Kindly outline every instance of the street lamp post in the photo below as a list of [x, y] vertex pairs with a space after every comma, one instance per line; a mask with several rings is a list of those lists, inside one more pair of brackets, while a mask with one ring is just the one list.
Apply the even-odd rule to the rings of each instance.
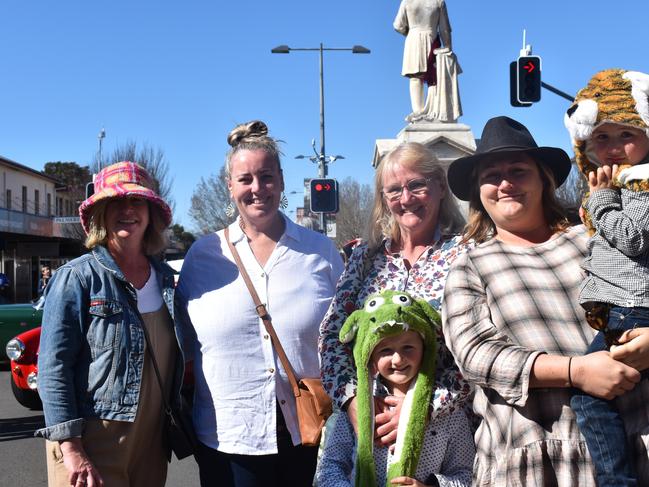
[[103, 126], [98, 135], [98, 159], [99, 171], [101, 171], [102, 167], [102, 142], [106, 135], [105, 128], [104, 130]]
[[[320, 152], [315, 151], [315, 144], [313, 144], [313, 149], [316, 155], [315, 160], [313, 156], [308, 158], [318, 163], [318, 172], [319, 178], [326, 178], [328, 173], [327, 164], [343, 157], [339, 156], [327, 157], [325, 150], [325, 116], [324, 93], [324, 65], [323, 61], [324, 55], [324, 51], [350, 51], [354, 54], [368, 54], [372, 51], [358, 44], [350, 48], [336, 48], [324, 47], [322, 42], [319, 47], [309, 48], [292, 48], [286, 45], [281, 45], [272, 49], [270, 53], [279, 54], [287, 54], [293, 51], [319, 51], [319, 76], [320, 98]], [[324, 213], [320, 213], [320, 223], [322, 232], [326, 234], [326, 218]], [[298, 156], [295, 158], [306, 158], [306, 156]]]

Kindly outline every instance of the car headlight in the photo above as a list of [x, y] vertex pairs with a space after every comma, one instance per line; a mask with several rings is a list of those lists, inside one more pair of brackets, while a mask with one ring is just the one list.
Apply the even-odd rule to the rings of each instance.
[[21, 358], [25, 350], [25, 347], [22, 341], [16, 338], [13, 338], [7, 343], [6, 348], [6, 354], [10, 360], [17, 360]]
[[36, 390], [37, 388], [37, 373], [35, 372], [31, 372], [27, 377], [26, 381], [28, 386], [31, 390]]

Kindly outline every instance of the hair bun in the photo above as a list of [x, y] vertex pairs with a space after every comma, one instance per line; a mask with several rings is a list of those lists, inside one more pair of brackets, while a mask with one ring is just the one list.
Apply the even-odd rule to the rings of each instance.
[[255, 120], [243, 124], [237, 125], [230, 133], [227, 138], [227, 142], [231, 147], [235, 147], [241, 143], [252, 139], [256, 139], [266, 137], [268, 133], [268, 127], [263, 121]]

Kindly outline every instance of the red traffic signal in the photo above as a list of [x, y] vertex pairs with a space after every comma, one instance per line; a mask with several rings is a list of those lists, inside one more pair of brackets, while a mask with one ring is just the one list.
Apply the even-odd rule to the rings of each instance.
[[321, 213], [336, 213], [338, 210], [338, 185], [336, 179], [312, 179], [310, 183], [310, 208], [312, 212]]
[[541, 97], [541, 58], [538, 56], [520, 56], [516, 63], [517, 87], [517, 101], [520, 103], [530, 103], [540, 101]]

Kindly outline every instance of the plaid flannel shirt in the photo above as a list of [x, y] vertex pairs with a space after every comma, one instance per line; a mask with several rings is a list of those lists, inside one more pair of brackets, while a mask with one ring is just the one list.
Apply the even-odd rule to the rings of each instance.
[[[594, 471], [587, 449], [569, 405], [571, 390], [567, 388], [529, 388], [529, 377], [534, 360], [541, 353], [569, 356], [584, 354], [595, 333], [585, 322], [584, 313], [578, 303], [578, 291], [584, 277], [580, 265], [586, 254], [587, 234], [581, 226], [556, 235], [550, 241], [531, 247], [510, 246], [493, 239], [458, 257], [451, 269], [446, 283], [443, 305], [444, 333], [449, 347], [466, 379], [477, 385], [473, 409], [482, 420], [476, 435], [476, 457], [473, 476], [474, 485], [515, 486], [596, 486]], [[649, 441], [649, 381], [643, 380], [635, 389], [617, 400], [629, 436], [634, 444], [640, 485], [649, 485], [649, 462], [647, 456]]]

